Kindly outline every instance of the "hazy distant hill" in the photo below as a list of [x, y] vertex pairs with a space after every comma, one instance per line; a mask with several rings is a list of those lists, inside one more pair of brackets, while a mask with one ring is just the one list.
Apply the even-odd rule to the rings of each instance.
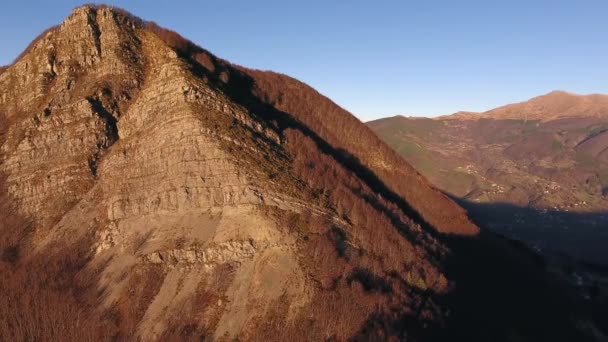
[[560, 118], [589, 117], [608, 118], [608, 95], [599, 94], [585, 95], [580, 95], [562, 91], [553, 91], [553, 92], [534, 98], [524, 102], [502, 106], [482, 113], [466, 112], [460, 112], [452, 115], [440, 117], [440, 119], [476, 119], [483, 118], [506, 119], [541, 120], [545, 121]]
[[[545, 251], [565, 251], [574, 256], [596, 262], [608, 263], [608, 196], [608, 95], [579, 96], [563, 92], [553, 92], [525, 102], [502, 107], [480, 114], [456, 114], [435, 119], [395, 117], [377, 120], [367, 123], [375, 132], [441, 189], [462, 200], [462, 204], [469, 209], [480, 223], [510, 236], [525, 240]], [[490, 204], [502, 204], [501, 210], [492, 210]]]

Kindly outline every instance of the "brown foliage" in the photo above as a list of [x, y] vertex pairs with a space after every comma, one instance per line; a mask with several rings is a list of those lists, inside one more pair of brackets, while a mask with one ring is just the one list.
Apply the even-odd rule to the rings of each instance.
[[226, 67], [229, 63], [216, 57], [208, 51], [202, 48], [191, 41], [185, 38], [178, 33], [160, 26], [154, 22], [145, 22], [145, 28], [151, 31], [170, 47], [174, 49], [178, 54], [184, 58], [191, 59], [203, 67], [209, 72], [214, 73], [219, 77], [222, 72], [226, 73]]
[[[276, 147], [276, 153], [283, 149], [290, 156], [290, 171], [306, 185], [306, 191], [312, 202], [321, 202], [349, 223], [345, 228], [338, 228], [330, 222], [314, 223], [314, 217], [286, 217], [282, 214], [277, 217], [287, 219], [286, 225], [302, 234], [307, 267], [317, 269], [315, 265], [324, 264], [323, 268], [315, 272], [315, 276], [329, 292], [317, 295], [307, 311], [318, 319], [308, 328], [307, 333], [334, 332], [338, 338], [348, 338], [357, 332], [370, 313], [379, 305], [395, 305], [398, 318], [411, 315], [410, 303], [420, 301], [429, 295], [413, 297], [406, 292], [411, 288], [425, 283], [434, 291], [443, 291], [447, 285], [445, 279], [432, 263], [439, 247], [432, 237], [422, 231], [403, 209], [408, 204], [394, 201], [396, 194], [390, 195], [391, 191], [374, 173], [346, 148], [351, 146], [342, 142], [336, 134], [339, 128], [354, 135], [360, 134], [362, 123], [350, 116], [345, 120], [339, 118], [345, 115], [335, 110], [336, 105], [329, 101], [319, 102], [316, 94], [299, 93], [299, 83], [284, 82], [283, 76], [268, 80], [268, 86], [276, 87], [278, 100], [260, 93], [258, 81], [249, 74], [257, 72], [236, 67], [204, 51], [174, 32], [153, 26], [154, 32], [183, 58], [193, 62], [194, 69], [237, 103], [244, 105], [256, 119], [278, 131], [287, 143]], [[304, 111], [312, 110], [317, 104], [328, 112], [327, 119], [335, 123], [330, 127], [316, 125], [315, 121], [302, 119], [299, 115]], [[285, 313], [278, 305], [275, 321], [268, 322], [268, 332], [277, 331], [269, 326], [284, 324]], [[350, 320], [345, 320], [334, 315], [337, 308], [350, 312]], [[277, 101], [293, 101], [293, 108], [279, 108]], [[285, 330], [285, 338], [298, 335], [293, 329]], [[384, 146], [382, 142], [372, 135], [376, 144]], [[430, 303], [420, 312], [433, 307]], [[285, 100], [284, 95], [298, 99]]]
[[[303, 133], [308, 136], [313, 131], [315, 143], [321, 141], [334, 150], [347, 151], [349, 161], [346, 166], [356, 169], [357, 174], [377, 193], [392, 192], [392, 200], [402, 201], [399, 205], [409, 216], [428, 228], [447, 233], [476, 234], [478, 230], [468, 219], [465, 212], [450, 199], [437, 190], [395, 152], [377, 137], [371, 130], [352, 115], [307, 85], [287, 76], [273, 72], [254, 70], [234, 65], [217, 57], [175, 32], [158, 26], [154, 23], [147, 23], [147, 27], [184, 58], [188, 59], [204, 68], [203, 77], [210, 77], [221, 90], [232, 96], [233, 100], [246, 106], [254, 113], [276, 120], [276, 117], [269, 116], [269, 111], [289, 116], [289, 120], [297, 122], [308, 131]], [[378, 166], [383, 164], [390, 165], [389, 170]], [[281, 129], [294, 126], [288, 122]]]
[[0, 219], [0, 278], [0, 341], [48, 341], [52, 340], [75, 341], [93, 341], [108, 340], [112, 331], [105, 322], [96, 317], [93, 308], [94, 302], [84, 288], [95, 288], [93, 280], [81, 272], [88, 259], [87, 254], [82, 247], [87, 245], [83, 242], [64, 247], [53, 253], [45, 254], [28, 255], [28, 237], [32, 230], [32, 224], [19, 216], [6, 199], [5, 194], [0, 196], [0, 211], [3, 215]]
[[108, 340], [112, 331], [105, 326], [106, 322], [101, 320], [93, 314], [94, 310], [84, 302], [78, 287], [75, 287], [74, 270], [82, 260], [80, 256], [61, 255], [52, 257], [46, 260], [40, 256], [17, 265], [6, 260], [0, 261], [0, 317], [0, 341], [41, 341], [45, 340], [82, 341], [93, 341]]
[[162, 27], [158, 25], [154, 22], [146, 22], [146, 29], [154, 33], [169, 46], [185, 56], [189, 56], [193, 54], [202, 50], [202, 49], [190, 41], [186, 39], [176, 32]]
[[[378, 196], [350, 169], [346, 168], [320, 149], [313, 139], [305, 135], [299, 130], [290, 128], [285, 131], [286, 149], [290, 152], [293, 171], [307, 184], [313, 194], [326, 200], [328, 205], [333, 206], [338, 216], [351, 223], [343, 226], [337, 226], [330, 217], [324, 219], [313, 215], [276, 215], [286, 220], [284, 225], [300, 233], [302, 237], [303, 262], [319, 281], [321, 289], [305, 312], [316, 318], [301, 331], [302, 326], [282, 330], [284, 339], [305, 334], [311, 338], [328, 338], [324, 334], [333, 334], [336, 339], [345, 339], [356, 334], [372, 312], [385, 313], [392, 310], [392, 318], [386, 322], [404, 319], [413, 315], [415, 311], [428, 312], [427, 319], [437, 319], [439, 315], [431, 301], [423, 300], [436, 291], [441, 292], [445, 287], [445, 280], [429, 260], [433, 259], [425, 249], [428, 242], [432, 247], [433, 241], [425, 241], [425, 247], [416, 243], [425, 238], [417, 234], [409, 227], [412, 223], [396, 206]], [[277, 331], [273, 326], [290, 325], [282, 320], [287, 314], [279, 311], [259, 333]], [[426, 282], [432, 290], [427, 294], [410, 294], [411, 288]], [[391, 336], [398, 336], [403, 332], [394, 327], [384, 331]], [[345, 320], [335, 314], [336, 310], [349, 311], [349, 319]], [[419, 302], [427, 303], [422, 306], [412, 305]], [[305, 321], [306, 313], [302, 313], [301, 321]], [[403, 238], [394, 232], [403, 232]]]
[[117, 335], [124, 339], [130, 338], [134, 338], [138, 326], [144, 315], [146, 310], [158, 292], [163, 283], [165, 272], [159, 268], [160, 267], [143, 267], [129, 275], [129, 281], [126, 287], [127, 291], [125, 294], [111, 311], [111, 317], [113, 317], [118, 329]]
[[96, 288], [96, 275], [83, 270], [89, 259], [90, 244], [86, 240], [69, 242], [65, 245], [49, 248], [32, 254], [30, 240], [36, 225], [20, 215], [13, 201], [9, 199], [3, 180], [0, 177], [0, 275], [0, 341], [98, 341], [109, 340], [115, 331], [110, 321], [102, 320], [95, 309], [97, 301], [92, 291]]
[[[254, 93], [262, 100], [280, 111], [290, 114], [313, 131], [321, 138], [335, 148], [348, 152], [361, 163], [356, 167], [366, 169], [363, 173], [373, 173], [375, 177], [369, 177], [359, 172], [376, 191], [381, 193], [387, 190], [394, 192], [394, 198], [403, 198], [408, 204], [400, 206], [411, 216], [422, 224], [426, 223], [438, 231], [446, 233], [473, 234], [477, 232], [477, 228], [467, 219], [465, 212], [452, 201], [437, 190], [423, 177], [374, 134], [371, 130], [352, 115], [327, 98], [323, 96], [307, 85], [287, 76], [272, 72], [240, 68], [255, 80]], [[384, 183], [383, 189], [376, 187], [377, 183]]]

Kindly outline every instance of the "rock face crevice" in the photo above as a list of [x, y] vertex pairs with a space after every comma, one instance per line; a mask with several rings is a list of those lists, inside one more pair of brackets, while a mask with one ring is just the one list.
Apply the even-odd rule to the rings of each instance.
[[97, 146], [98, 150], [88, 159], [88, 163], [92, 176], [97, 178], [97, 170], [99, 159], [101, 158], [102, 152], [108, 148], [117, 141], [119, 137], [117, 123], [117, 119], [105, 108], [100, 100], [96, 98], [87, 97], [87, 100], [91, 106], [93, 113], [99, 116], [105, 123], [106, 129], [105, 128], [106, 139], [100, 142], [101, 143]]
[[90, 27], [94, 41], [95, 47], [99, 56], [101, 57], [101, 35], [102, 33], [98, 24], [97, 19], [97, 10], [93, 9], [92, 9], [88, 11], [87, 21], [88, 27]]

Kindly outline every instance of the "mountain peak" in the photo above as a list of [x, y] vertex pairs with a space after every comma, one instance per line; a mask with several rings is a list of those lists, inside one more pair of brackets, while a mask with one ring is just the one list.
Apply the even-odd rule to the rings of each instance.
[[[97, 270], [90, 285], [91, 303], [102, 303], [100, 311], [123, 315], [137, 325], [120, 328], [144, 339], [160, 339], [169, 328], [191, 325], [217, 339], [222, 337], [263, 340], [268, 329], [255, 326], [276, 320], [318, 318], [310, 328], [311, 340], [333, 335], [342, 340], [356, 335], [382, 304], [399, 303], [400, 313], [390, 312], [390, 317], [406, 316], [410, 288], [442, 293], [448, 290], [447, 278], [437, 264], [445, 246], [434, 235], [475, 236], [479, 231], [458, 205], [433, 187], [353, 116], [305, 84], [283, 75], [241, 68], [221, 60], [177, 34], [108, 7], [87, 5], [75, 9], [61, 24], [42, 35], [0, 77], [0, 222], [11, 222], [0, 226], [0, 249], [4, 252], [4, 241], [19, 241], [21, 250], [43, 251], [46, 256], [88, 255], [81, 264]], [[323, 323], [336, 318], [330, 304], [352, 313], [337, 325], [327, 326]], [[193, 303], [189, 322], [174, 322], [173, 317], [181, 317], [184, 303]], [[213, 299], [213, 305], [198, 305], [201, 297]], [[353, 300], [338, 303], [329, 293]], [[124, 306], [138, 306], [137, 312], [125, 311]], [[427, 314], [441, 320], [441, 312]], [[145, 285], [141, 277], [155, 280]], [[132, 288], [143, 293], [133, 297]], [[206, 321], [196, 320], [205, 312]]]
[[509, 105], [486, 112], [484, 116], [496, 118], [523, 118], [541, 120], [549, 120], [558, 118], [573, 117], [608, 117], [608, 95], [583, 95], [562, 91], [554, 91], [518, 104]]
[[555, 90], [543, 95], [538, 96], [522, 102], [506, 105], [480, 113], [476, 112], [460, 112], [453, 114], [439, 117], [438, 119], [460, 119], [473, 120], [482, 118], [505, 119], [543, 120], [544, 121], [558, 118], [575, 117], [608, 117], [608, 95], [600, 94], [582, 95], [561, 90]]
[[89, 17], [98, 13], [98, 12], [105, 16], [109, 15], [122, 17], [124, 19], [129, 19], [138, 22], [143, 22], [143, 20], [124, 9], [112, 5], [100, 4], [85, 4], [80, 6], [76, 7], [71, 11], [66, 20], [75, 17]]
[[[46, 39], [53, 35], [58, 34], [74, 35], [80, 38], [86, 38], [83, 33], [90, 32], [94, 34], [87, 38], [94, 38], [101, 33], [99, 25], [103, 22], [107, 26], [120, 26], [133, 29], [143, 27], [147, 23], [127, 11], [117, 7], [102, 5], [94, 5], [88, 4], [74, 8], [71, 12], [60, 24], [50, 27], [42, 32], [34, 39], [29, 44], [15, 59], [11, 65], [16, 63], [31, 51], [36, 49], [38, 45]], [[68, 37], [64, 40], [75, 40], [74, 37]], [[11, 67], [9, 65], [4, 68]]]
[[562, 90], [554, 90], [544, 95], [545, 96], [579, 96], [579, 95], [574, 93]]
[[573, 100], [584, 97], [586, 96], [574, 93], [561, 90], [555, 90], [550, 92], [530, 99], [525, 102], [546, 101], [553, 102], [557, 102]]

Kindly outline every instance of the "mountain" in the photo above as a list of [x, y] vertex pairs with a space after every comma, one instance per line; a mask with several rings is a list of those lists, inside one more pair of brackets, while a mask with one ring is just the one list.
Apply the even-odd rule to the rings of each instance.
[[237, 66], [219, 58], [177, 34], [112, 7], [87, 5], [74, 10], [63, 23], [44, 32], [0, 76], [0, 289], [0, 340], [347, 340], [559, 340], [588, 340], [601, 335], [606, 317], [584, 307], [574, 293], [548, 272], [533, 252], [518, 243], [479, 229], [456, 203], [434, 187], [360, 121], [308, 86], [285, 75]]
[[563, 92], [553, 92], [522, 103], [501, 107], [482, 114], [457, 114], [436, 119], [393, 117], [367, 123], [372, 129], [442, 190], [459, 200], [470, 212], [478, 223], [517, 239], [526, 241], [544, 252], [563, 252], [586, 261], [608, 265], [608, 255], [604, 247], [608, 242], [608, 174], [608, 95], [579, 96]]
[[589, 117], [608, 118], [608, 95], [599, 94], [585, 95], [580, 95], [562, 91], [555, 91], [541, 96], [536, 97], [524, 102], [508, 105], [493, 109], [482, 113], [466, 112], [461, 112], [447, 116], [440, 117], [440, 119], [471, 119], [490, 118], [495, 119], [536, 120], [547, 121], [562, 118]]

